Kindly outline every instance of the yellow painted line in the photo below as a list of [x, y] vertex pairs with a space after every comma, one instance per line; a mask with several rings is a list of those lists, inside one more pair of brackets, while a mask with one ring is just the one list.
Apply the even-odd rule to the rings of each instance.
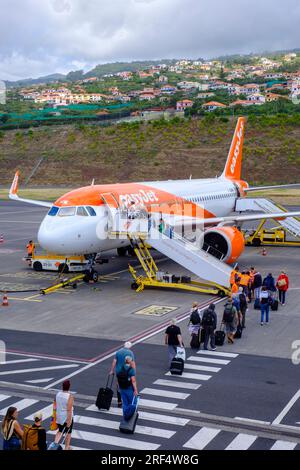
[[9, 297], [8, 299], [12, 301], [18, 301], [27, 302], [25, 301], [32, 302], [41, 303], [44, 301], [42, 300], [29, 300], [26, 298]]
[[[29, 300], [35, 299], [41, 297], [41, 294], [38, 294], [24, 298], [24, 300], [31, 301]], [[42, 301], [41, 299], [40, 301]]]

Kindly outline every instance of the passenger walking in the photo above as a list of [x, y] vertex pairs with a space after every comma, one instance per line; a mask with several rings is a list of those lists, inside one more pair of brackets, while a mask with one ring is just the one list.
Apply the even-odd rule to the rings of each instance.
[[240, 322], [241, 326], [243, 329], [246, 328], [245, 322], [246, 318], [246, 314], [248, 306], [247, 299], [245, 292], [244, 293], [243, 288], [240, 288], [239, 294], [240, 312]]
[[271, 273], [269, 273], [265, 279], [263, 281], [263, 287], [264, 285], [267, 289], [271, 298], [273, 299], [275, 296], [276, 291], [277, 291], [275, 283], [275, 280]]
[[191, 336], [195, 335], [199, 335], [199, 331], [201, 327], [201, 313], [199, 309], [199, 304], [195, 301], [192, 305], [191, 313], [188, 326], [189, 326], [189, 332]]
[[[131, 350], [132, 346], [132, 342], [125, 342], [124, 347], [117, 351], [115, 356], [113, 360], [110, 372], [111, 376], [115, 371], [116, 375], [118, 375], [122, 369], [125, 364], [126, 357], [131, 357], [131, 358], [133, 362], [133, 367], [136, 371], [136, 366], [134, 353]], [[122, 402], [121, 395], [117, 387], [117, 393], [118, 407], [122, 407]]]
[[184, 347], [180, 328], [175, 324], [177, 323], [176, 319], [172, 319], [171, 321], [171, 325], [166, 329], [165, 336], [165, 344], [168, 345], [169, 365], [170, 367], [172, 361], [176, 355], [177, 353], [177, 347], [179, 346], [183, 348]]
[[136, 371], [134, 366], [134, 362], [131, 356], [127, 356], [125, 359], [125, 362], [117, 376], [119, 388], [121, 395], [122, 400], [123, 418], [127, 421], [132, 417], [136, 410], [137, 402], [138, 392], [136, 380]]
[[217, 327], [217, 315], [215, 311], [215, 305], [211, 304], [208, 309], [204, 310], [202, 321], [202, 325], [204, 329], [205, 335], [204, 346], [204, 350], [208, 350], [208, 343], [210, 339], [210, 342], [211, 350], [214, 351], [216, 350], [215, 343], [215, 331]]
[[257, 271], [254, 272], [253, 287], [255, 299], [259, 299], [260, 298], [260, 294], [262, 286], [262, 278], [261, 274]]
[[2, 423], [1, 429], [3, 437], [3, 451], [17, 451], [21, 449], [21, 441], [23, 437], [23, 431], [17, 420], [18, 416], [18, 412], [17, 408], [13, 407], [9, 407]]
[[268, 324], [269, 322], [270, 301], [270, 297], [267, 287], [263, 286], [260, 295], [261, 315], [261, 326], [265, 325], [264, 324], [264, 318], [266, 315], [266, 319], [265, 323]]
[[286, 300], [286, 294], [289, 288], [289, 279], [287, 275], [284, 271], [282, 271], [277, 280], [276, 285], [278, 289], [279, 293], [279, 301], [284, 307]]
[[69, 380], [65, 380], [62, 385], [62, 391], [58, 392], [56, 396], [56, 419], [58, 427], [58, 431], [55, 438], [55, 443], [58, 444], [61, 439], [63, 434], [66, 434], [65, 446], [65, 450], [70, 450], [70, 444], [74, 421], [73, 422], [74, 410], [74, 397], [70, 392], [71, 384]]
[[234, 334], [235, 334], [238, 322], [238, 315], [237, 310], [233, 303], [231, 299], [228, 299], [227, 303], [225, 305], [222, 323], [223, 324], [225, 325], [225, 331], [227, 335], [228, 343], [230, 344], [234, 344]]
[[22, 450], [41, 451], [47, 451], [46, 431], [44, 427], [42, 427], [42, 423], [43, 417], [42, 413], [38, 412], [34, 416], [34, 423], [31, 425], [24, 425], [24, 433], [22, 441]]

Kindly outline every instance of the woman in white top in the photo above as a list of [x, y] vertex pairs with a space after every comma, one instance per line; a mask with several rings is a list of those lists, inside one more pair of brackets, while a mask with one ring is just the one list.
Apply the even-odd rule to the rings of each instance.
[[71, 384], [69, 380], [65, 380], [62, 385], [62, 391], [57, 393], [56, 398], [56, 420], [58, 427], [58, 431], [55, 438], [55, 443], [59, 443], [62, 437], [62, 434], [67, 434], [65, 442], [65, 450], [70, 450], [71, 434], [72, 434], [73, 426], [74, 402], [74, 398], [70, 391]]

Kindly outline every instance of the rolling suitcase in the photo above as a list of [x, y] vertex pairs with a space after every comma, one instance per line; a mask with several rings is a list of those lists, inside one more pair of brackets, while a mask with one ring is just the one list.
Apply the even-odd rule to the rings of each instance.
[[215, 345], [218, 346], [223, 346], [225, 341], [225, 339], [226, 335], [221, 326], [221, 329], [215, 332]]
[[[139, 397], [137, 397], [136, 404], [136, 408], [133, 414], [129, 420], [125, 420], [123, 416], [123, 418], [120, 424], [119, 429], [121, 433], [128, 434], [134, 434], [138, 419], [139, 415], [137, 409], [138, 411], [138, 407]], [[135, 400], [136, 396], [133, 399], [132, 405], [134, 405]]]
[[[105, 388], [100, 388], [97, 398], [96, 402], [96, 406], [97, 406], [99, 410], [103, 409], [108, 411], [110, 408], [114, 392], [113, 393], [112, 387], [114, 379], [114, 375], [109, 375], [108, 378], [107, 383]], [[111, 383], [109, 388], [109, 386], [110, 379], [111, 377]]]
[[271, 310], [274, 311], [278, 311], [279, 303], [280, 302], [276, 299], [275, 298], [271, 304]]
[[260, 310], [261, 306], [260, 299], [255, 299], [254, 304], [254, 309], [259, 310]]
[[237, 330], [234, 336], [235, 339], [240, 339], [242, 336], [242, 332], [243, 330], [241, 325], [238, 325], [237, 328]]
[[62, 435], [59, 442], [57, 443], [53, 442], [49, 445], [48, 450], [49, 451], [63, 451], [63, 449], [62, 445], [64, 445], [66, 440], [67, 434], [67, 433], [64, 434], [66, 428], [64, 428], [62, 434]]
[[170, 371], [172, 375], [182, 375], [182, 374], [184, 370], [184, 363], [183, 359], [175, 357], [171, 362]]
[[200, 340], [199, 335], [200, 331], [198, 334], [192, 334], [191, 338], [190, 347], [193, 349], [199, 349], [200, 347]]

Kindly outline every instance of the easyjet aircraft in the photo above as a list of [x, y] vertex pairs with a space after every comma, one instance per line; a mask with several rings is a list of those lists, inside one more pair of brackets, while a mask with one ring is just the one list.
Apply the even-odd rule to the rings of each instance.
[[292, 216], [299, 216], [300, 212], [280, 213], [233, 215], [237, 199], [245, 197], [249, 191], [266, 189], [264, 188], [249, 188], [249, 184], [241, 179], [242, 158], [245, 124], [245, 118], [239, 118], [223, 174], [219, 178], [118, 184], [94, 185], [74, 190], [61, 197], [53, 204], [20, 198], [17, 196], [19, 173], [16, 173], [9, 195], [11, 199], [50, 208], [39, 229], [38, 238], [40, 245], [49, 252], [66, 255], [98, 253], [115, 248], [121, 253], [129, 242], [123, 239], [112, 239], [107, 236], [107, 228], [110, 208], [129, 207], [133, 202], [150, 212], [160, 214], [164, 220], [176, 225], [179, 220], [185, 225], [197, 224], [203, 226], [205, 231], [203, 241], [223, 252], [225, 261], [229, 264], [235, 262], [244, 250], [244, 238], [238, 228], [244, 221], [264, 219], [280, 219]]

